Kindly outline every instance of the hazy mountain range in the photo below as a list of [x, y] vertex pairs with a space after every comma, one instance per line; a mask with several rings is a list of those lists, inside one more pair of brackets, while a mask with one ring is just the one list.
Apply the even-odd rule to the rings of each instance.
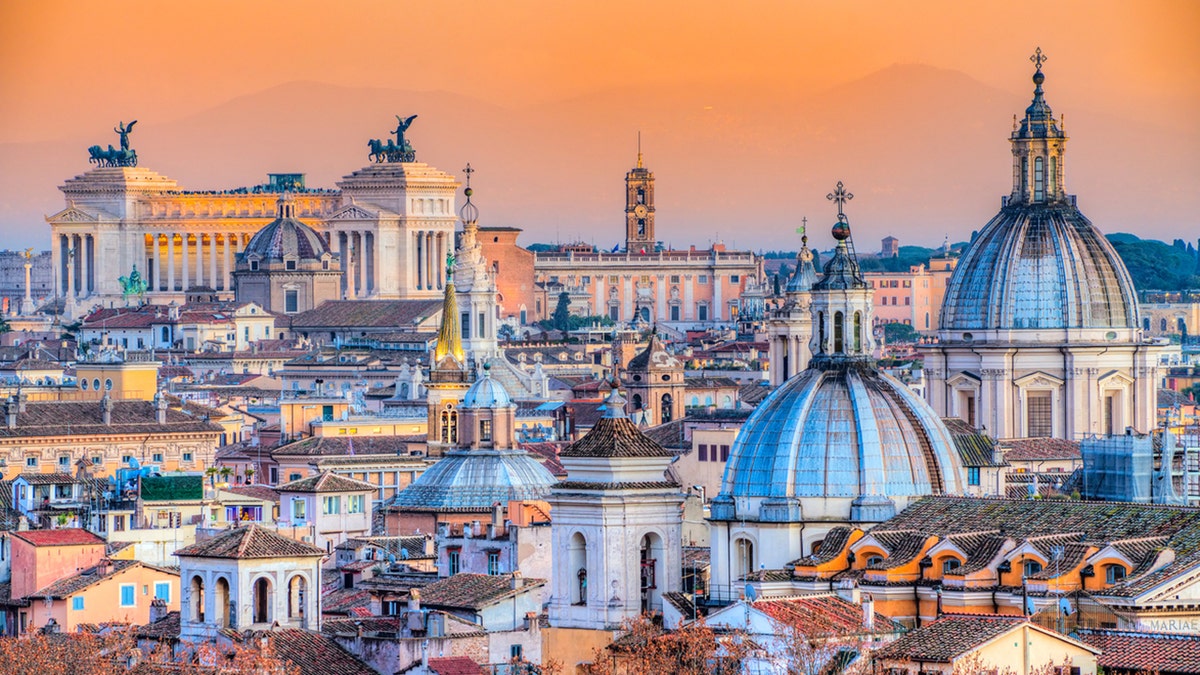
[[[737, 247], [794, 249], [797, 226], [806, 215], [814, 244], [826, 248], [834, 210], [824, 197], [840, 179], [856, 197], [847, 208], [861, 250], [874, 250], [880, 237], [893, 233], [905, 243], [935, 246], [947, 235], [960, 242], [992, 216], [1012, 184], [1008, 138], [1014, 113], [1021, 114], [1031, 98], [991, 88], [959, 72], [914, 65], [897, 65], [831, 90], [780, 96], [748, 89], [630, 88], [514, 111], [448, 92], [343, 87], [324, 83], [294, 82], [235, 99], [176, 121], [141, 119], [131, 139], [143, 165], [173, 178], [189, 189], [215, 189], [260, 184], [269, 172], [305, 172], [310, 186], [325, 187], [367, 163], [367, 139], [387, 137], [398, 113], [420, 115], [408, 133], [420, 160], [459, 175], [468, 161], [477, 171], [473, 180], [482, 223], [526, 228], [522, 242], [582, 240], [609, 247], [623, 237], [623, 177], [636, 160], [636, 133], [641, 130], [646, 164], [657, 176], [658, 238], [677, 247], [720, 239]], [[1053, 77], [1047, 81], [1047, 98], [1056, 113], [1067, 112], [1067, 183], [1085, 213], [1105, 232], [1134, 231], [1163, 239], [1194, 238], [1200, 195], [1200, 132], [1157, 128], [1152, 117], [1133, 121], [1059, 107]], [[0, 226], [11, 248], [48, 243], [43, 216], [62, 209], [61, 182], [88, 169], [86, 147], [117, 142], [108, 126], [100, 125], [59, 141], [0, 145]]]

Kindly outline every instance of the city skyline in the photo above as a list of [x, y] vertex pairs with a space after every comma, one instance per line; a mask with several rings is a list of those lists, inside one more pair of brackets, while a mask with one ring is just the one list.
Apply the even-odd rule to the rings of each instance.
[[[1056, 115], [1066, 113], [1069, 136], [1066, 182], [1101, 231], [1142, 233], [1162, 239], [1193, 238], [1200, 172], [1200, 140], [1191, 120], [1200, 114], [1200, 50], [1187, 38], [1199, 12], [1187, 3], [1161, 3], [1152, 11], [1115, 2], [1083, 13], [1079, 5], [1057, 4], [1040, 10], [1053, 20], [1026, 27], [1009, 11], [965, 10], [952, 4], [926, 4], [930, 15], [889, 32], [901, 9], [868, 3], [848, 9], [823, 3], [762, 5], [778, 22], [730, 19], [721, 49], [712, 49], [713, 12], [672, 13], [670, 6], [548, 12], [537, 3], [445, 9], [405, 7], [397, 40], [363, 38], [387, 24], [384, 7], [361, 3], [320, 25], [266, 4], [249, 8], [215, 5], [180, 29], [178, 8], [160, 8], [134, 16], [122, 5], [84, 5], [69, 14], [53, 3], [16, 9], [5, 28], [3, 86], [20, 102], [0, 112], [0, 227], [19, 245], [46, 246], [42, 219], [61, 203], [55, 186], [88, 169], [86, 147], [116, 141], [110, 130], [119, 120], [140, 119], [132, 141], [145, 165], [198, 190], [259, 184], [270, 171], [305, 171], [312, 186], [325, 187], [366, 163], [365, 139], [384, 135], [392, 114], [421, 114], [410, 134], [420, 160], [456, 174], [469, 161], [480, 170], [474, 181], [484, 224], [524, 227], [523, 243], [583, 240], [607, 247], [621, 239], [621, 176], [635, 161], [637, 131], [642, 132], [647, 164], [659, 178], [659, 239], [678, 248], [718, 241], [752, 250], [796, 247], [794, 228], [808, 215], [816, 245], [823, 247], [827, 184], [840, 178], [857, 187], [855, 231], [864, 245], [888, 234], [922, 246], [964, 240], [992, 216], [1009, 183], [1008, 122], [1028, 104], [1032, 66], [1023, 59], [1039, 44], [1048, 54], [1046, 96]], [[153, 58], [133, 67], [121, 48], [96, 48], [87, 34], [125, 35]], [[89, 105], [64, 107], [51, 93], [67, 88]], [[404, 45], [391, 55], [378, 43]]]

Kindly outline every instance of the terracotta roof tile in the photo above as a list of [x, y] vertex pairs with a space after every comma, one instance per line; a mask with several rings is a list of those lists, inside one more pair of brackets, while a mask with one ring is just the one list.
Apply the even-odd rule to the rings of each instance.
[[426, 606], [478, 610], [502, 600], [531, 590], [546, 583], [545, 579], [524, 579], [521, 588], [512, 589], [512, 577], [508, 575], [492, 575], [460, 573], [424, 587], [420, 591], [422, 604]]
[[438, 675], [484, 675], [484, 671], [481, 666], [467, 657], [458, 656], [460, 657], [451, 657], [429, 658], [429, 670]]
[[160, 620], [135, 628], [134, 633], [135, 637], [162, 640], [178, 639], [181, 629], [180, 611], [172, 611]]
[[374, 492], [377, 488], [369, 483], [341, 476], [329, 471], [324, 471], [319, 474], [287, 483], [278, 487], [279, 492], [354, 492], [369, 491]]
[[242, 486], [233, 486], [228, 488], [224, 488], [224, 491], [264, 501], [280, 502], [280, 497], [278, 491], [268, 486], [262, 485], [244, 485]]
[[69, 474], [58, 472], [53, 473], [23, 473], [13, 479], [20, 478], [30, 485], [59, 485], [72, 484], [76, 483], [75, 478]]
[[134, 560], [113, 560], [110, 568], [107, 563], [101, 563], [69, 576], [62, 578], [30, 595], [30, 599], [52, 597], [50, 598], [62, 599], [111, 577], [116, 574], [141, 563]]
[[665, 448], [642, 433], [632, 421], [624, 417], [604, 417], [599, 419], [584, 437], [568, 446], [560, 453], [560, 457], [674, 457], [677, 453]]
[[1200, 636], [1188, 634], [1156, 634], [1110, 630], [1078, 629], [1077, 633], [1080, 640], [1102, 651], [1097, 664], [1100, 668], [1153, 673], [1178, 673], [1200, 674]]
[[232, 529], [213, 537], [180, 549], [174, 553], [178, 556], [243, 559], [252, 558], [295, 557], [317, 557], [324, 556], [325, 552], [311, 545], [282, 536], [258, 525], [252, 524], [248, 526]]
[[[862, 605], [849, 602], [836, 595], [829, 594], [776, 599], [757, 600], [752, 605], [778, 622], [801, 629], [804, 635], [811, 637], [850, 634], [864, 632], [863, 621], [864, 614]], [[903, 627], [876, 611], [873, 632], [882, 633], [900, 632]]]
[[25, 413], [18, 413], [15, 429], [0, 425], [0, 437], [36, 437], [168, 433], [221, 433], [223, 428], [213, 423], [195, 418], [180, 411], [167, 409], [165, 424], [158, 424], [153, 403], [148, 401], [114, 401], [110, 425], [103, 424], [100, 401], [57, 401], [53, 402], [29, 402]]
[[271, 455], [340, 456], [348, 456], [352, 447], [354, 455], [408, 455], [408, 444], [423, 444], [427, 441], [424, 435], [418, 436], [389, 436], [363, 437], [355, 439], [351, 446], [351, 438], [321, 436], [308, 438], [271, 450]]
[[902, 659], [943, 663], [947, 663], [981, 645], [1027, 622], [1025, 617], [1002, 617], [989, 615], [977, 617], [955, 616], [942, 618], [912, 631], [874, 653], [875, 657], [882, 659]]
[[294, 664], [302, 675], [376, 675], [375, 671], [339, 645], [333, 638], [326, 634], [296, 629], [285, 629], [268, 632], [276, 656]]
[[1023, 438], [1019, 439], [1003, 439], [997, 442], [1005, 459], [1009, 461], [1057, 460], [1081, 460], [1080, 442], [1071, 440], [1051, 438]]
[[11, 534], [35, 546], [64, 546], [87, 545], [104, 545], [104, 540], [89, 531], [79, 528], [65, 528], [52, 530], [29, 530], [12, 532]]
[[441, 309], [443, 300], [332, 300], [322, 303], [320, 307], [292, 316], [292, 326], [294, 330], [352, 327], [373, 328], [389, 328], [393, 331], [398, 327], [419, 323], [428, 319]]

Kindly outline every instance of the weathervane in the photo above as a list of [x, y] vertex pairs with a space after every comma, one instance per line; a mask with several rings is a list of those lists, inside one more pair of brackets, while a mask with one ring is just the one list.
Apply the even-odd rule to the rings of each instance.
[[1030, 57], [1031, 62], [1035, 63], [1036, 69], [1040, 71], [1043, 63], [1049, 58], [1043, 54], [1040, 46], [1036, 48], [1035, 54]]
[[843, 182], [839, 181], [836, 186], [835, 190], [827, 195], [827, 199], [836, 202], [838, 209], [838, 218], [839, 222], [845, 222], [846, 218], [844, 211], [844, 203], [853, 199], [854, 195], [845, 190]]

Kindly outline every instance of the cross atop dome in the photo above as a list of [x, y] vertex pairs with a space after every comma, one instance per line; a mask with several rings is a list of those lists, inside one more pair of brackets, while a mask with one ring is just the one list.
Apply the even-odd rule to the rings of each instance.
[[1041, 72], [1041, 67], [1044, 62], [1048, 60], [1048, 58], [1042, 51], [1039, 45], [1036, 49], [1034, 54], [1030, 56], [1030, 61], [1035, 64], [1037, 71]]
[[838, 209], [838, 222], [846, 222], [846, 217], [844, 213], [844, 206], [846, 202], [853, 199], [854, 195], [845, 189], [842, 181], [838, 181], [835, 190], [827, 195], [827, 199], [836, 202]]

